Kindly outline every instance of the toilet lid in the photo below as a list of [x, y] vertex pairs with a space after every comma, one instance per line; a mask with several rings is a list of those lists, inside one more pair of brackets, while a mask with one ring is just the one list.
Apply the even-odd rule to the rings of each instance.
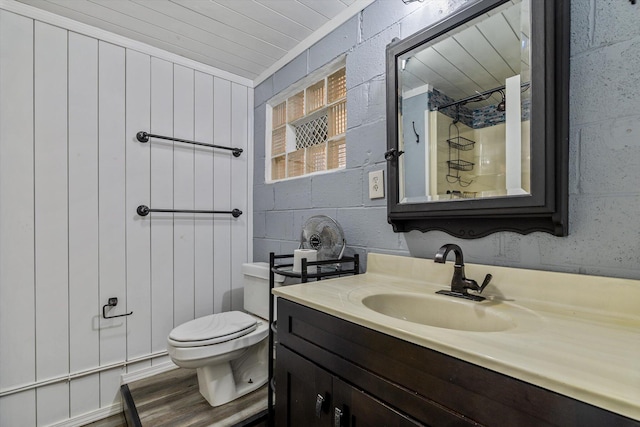
[[232, 311], [205, 316], [189, 321], [173, 329], [169, 335], [169, 339], [182, 346], [197, 346], [208, 345], [230, 340], [247, 334], [256, 329], [258, 322], [255, 318], [245, 313], [237, 311]]

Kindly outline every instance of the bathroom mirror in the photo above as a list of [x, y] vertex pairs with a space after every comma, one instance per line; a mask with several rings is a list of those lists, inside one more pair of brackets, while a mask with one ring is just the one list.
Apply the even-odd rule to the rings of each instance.
[[403, 40], [394, 39], [387, 47], [387, 101], [388, 219], [397, 232], [440, 229], [458, 237], [469, 238], [481, 237], [497, 231], [514, 231], [524, 234], [536, 231], [545, 231], [561, 237], [567, 234], [569, 0], [481, 0], [459, 10], [447, 18]]

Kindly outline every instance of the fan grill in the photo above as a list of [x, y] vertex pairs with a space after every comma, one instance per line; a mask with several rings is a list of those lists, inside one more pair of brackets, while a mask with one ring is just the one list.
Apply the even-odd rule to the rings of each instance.
[[339, 224], [335, 220], [328, 216], [324, 215], [317, 215], [308, 219], [305, 223], [302, 229], [301, 236], [300, 247], [304, 249], [316, 249], [318, 252], [317, 260], [341, 259], [346, 243], [343, 231]]

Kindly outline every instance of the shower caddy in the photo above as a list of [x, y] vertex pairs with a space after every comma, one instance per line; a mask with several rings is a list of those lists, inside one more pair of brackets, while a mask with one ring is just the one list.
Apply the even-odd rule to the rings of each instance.
[[[468, 187], [472, 182], [472, 180], [468, 181], [462, 179], [460, 175], [460, 171], [473, 171], [474, 163], [460, 158], [460, 151], [469, 151], [474, 148], [475, 142], [461, 136], [457, 124], [458, 118], [449, 125], [449, 133], [447, 141], [448, 147], [448, 158], [447, 162], [448, 170], [446, 177], [447, 182], [453, 184], [457, 182], [462, 187]], [[452, 136], [451, 127], [453, 126], [456, 131], [456, 136]]]

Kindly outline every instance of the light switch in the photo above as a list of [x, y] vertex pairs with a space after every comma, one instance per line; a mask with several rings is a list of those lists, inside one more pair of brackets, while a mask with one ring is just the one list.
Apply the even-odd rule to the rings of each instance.
[[384, 185], [383, 170], [369, 172], [369, 195], [370, 199], [384, 198]]

